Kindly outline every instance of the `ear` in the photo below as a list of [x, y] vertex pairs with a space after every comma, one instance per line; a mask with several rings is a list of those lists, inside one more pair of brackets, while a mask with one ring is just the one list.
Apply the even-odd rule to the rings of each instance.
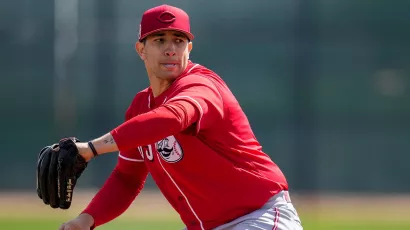
[[191, 42], [189, 42], [188, 45], [188, 52], [192, 52], [191, 51], [193, 47], [193, 43]]
[[136, 51], [139, 55], [142, 60], [145, 60], [146, 59], [145, 52], [144, 53], [145, 49], [145, 45], [142, 43], [138, 41], [137, 43], [136, 41], [135, 47]]
[[188, 58], [189, 60], [189, 55], [193, 47], [193, 46], [192, 42], [189, 42], [188, 45]]

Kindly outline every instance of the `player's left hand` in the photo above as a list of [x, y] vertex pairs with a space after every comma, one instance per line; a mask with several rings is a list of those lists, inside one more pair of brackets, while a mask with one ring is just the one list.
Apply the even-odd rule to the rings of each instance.
[[87, 163], [81, 155], [79, 155], [76, 143], [80, 141], [75, 137], [71, 138], [65, 138], [60, 140], [59, 143], [44, 147], [40, 152], [38, 156], [36, 177], [37, 181], [37, 193], [39, 198], [43, 200], [44, 204], [49, 205], [54, 208], [68, 209], [71, 205], [74, 189], [78, 179], [86, 168], [87, 167]]

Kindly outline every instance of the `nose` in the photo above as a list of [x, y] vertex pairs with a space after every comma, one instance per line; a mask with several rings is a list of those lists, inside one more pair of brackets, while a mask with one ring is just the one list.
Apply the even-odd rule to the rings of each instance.
[[167, 56], [174, 56], [177, 54], [173, 51], [166, 51], [165, 54]]
[[174, 42], [167, 42], [165, 50], [165, 56], [171, 56], [171, 57], [176, 55], [175, 48], [176, 50], [175, 44], [172, 43]]

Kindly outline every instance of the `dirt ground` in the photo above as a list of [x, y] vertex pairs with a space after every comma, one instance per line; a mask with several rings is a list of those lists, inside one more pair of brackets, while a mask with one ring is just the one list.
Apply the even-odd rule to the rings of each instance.
[[[31, 193], [25, 192], [0, 192], [0, 218], [33, 218], [37, 219], [62, 218], [71, 218], [77, 215], [91, 200], [97, 191], [79, 191], [74, 191], [72, 206], [67, 210], [53, 209], [49, 206], [44, 205], [35, 192]], [[151, 218], [178, 218], [176, 213], [166, 201], [162, 194], [156, 191], [143, 191], [137, 198], [131, 206], [121, 217], [126, 219], [129, 218], [140, 218], [144, 219]]]
[[294, 202], [296, 207], [302, 215], [308, 216], [312, 218], [327, 220], [356, 221], [379, 221], [383, 222], [410, 221], [410, 194], [345, 194], [331, 194], [301, 195], [295, 196]]
[[[365, 220], [396, 221], [406, 221], [410, 220], [410, 194], [406, 195], [389, 194], [381, 195], [357, 194], [317, 194], [313, 195], [299, 194], [291, 194], [291, 197], [301, 217], [312, 218], [322, 220], [361, 221]], [[41, 200], [37, 197], [36, 193], [20, 192], [0, 192], [0, 218], [33, 218], [37, 219], [48, 218], [71, 218], [76, 216], [87, 204], [92, 198], [96, 191], [76, 191], [74, 194], [72, 207], [68, 210], [53, 209], [43, 204]], [[178, 218], [177, 214], [158, 191], [150, 191], [146, 190], [141, 193], [130, 207], [121, 217], [123, 219], [135, 219], [173, 219]]]

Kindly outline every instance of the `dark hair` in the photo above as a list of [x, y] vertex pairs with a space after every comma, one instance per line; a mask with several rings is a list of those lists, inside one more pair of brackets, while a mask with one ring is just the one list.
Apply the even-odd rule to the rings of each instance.
[[[144, 43], [142, 44], [146, 45], [146, 42], [147, 38], [145, 38], [139, 42]], [[186, 36], [188, 43], [191, 42], [189, 38]]]

